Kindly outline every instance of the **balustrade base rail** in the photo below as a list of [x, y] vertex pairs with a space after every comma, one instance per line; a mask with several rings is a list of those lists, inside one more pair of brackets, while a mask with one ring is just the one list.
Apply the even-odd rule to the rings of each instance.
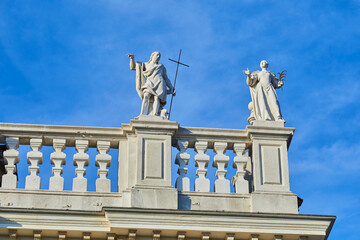
[[122, 193], [108, 193], [86, 192], [60, 191], [38, 190], [12, 189], [0, 189], [0, 207], [45, 209], [63, 209], [89, 211], [100, 211], [104, 206], [111, 207], [122, 207]]

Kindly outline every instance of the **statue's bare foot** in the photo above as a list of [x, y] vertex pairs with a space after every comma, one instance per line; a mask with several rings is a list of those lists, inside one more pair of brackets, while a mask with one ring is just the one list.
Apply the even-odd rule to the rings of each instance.
[[285, 123], [286, 122], [282, 117], [278, 117], [276, 121], [283, 121]]

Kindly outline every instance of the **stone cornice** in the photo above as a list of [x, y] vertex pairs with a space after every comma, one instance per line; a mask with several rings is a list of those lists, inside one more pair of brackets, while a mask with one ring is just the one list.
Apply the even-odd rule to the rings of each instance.
[[205, 211], [181, 211], [132, 209], [116, 208], [103, 208], [112, 228], [129, 228], [137, 223], [139, 229], [150, 229], [160, 225], [165, 230], [174, 231], [181, 229], [188, 232], [192, 232], [194, 237], [201, 234], [201, 232], [208, 231], [214, 233], [226, 233], [230, 232], [253, 233], [264, 233], [301, 235], [316, 236], [326, 236], [329, 229], [335, 220], [334, 216], [307, 215], [289, 214], [244, 213]]
[[90, 231], [95, 234], [105, 234], [111, 231], [119, 234], [126, 232], [130, 229], [136, 229], [139, 234], [155, 229], [159, 229], [167, 236], [176, 236], [178, 230], [186, 231], [186, 237], [199, 237], [203, 231], [210, 232], [212, 237], [220, 237], [228, 233], [235, 233], [235, 237], [243, 237], [253, 233], [262, 234], [280, 234], [286, 236], [306, 235], [313, 239], [317, 237], [326, 238], [331, 229], [336, 217], [332, 216], [287, 214], [247, 213], [224, 212], [208, 211], [192, 211], [148, 209], [113, 208], [105, 207], [101, 212], [62, 210], [16, 209], [4, 208], [0, 208], [0, 228], [16, 229], [20, 232], [27, 229], [49, 231], [66, 231], [71, 235], [78, 235], [83, 232]]

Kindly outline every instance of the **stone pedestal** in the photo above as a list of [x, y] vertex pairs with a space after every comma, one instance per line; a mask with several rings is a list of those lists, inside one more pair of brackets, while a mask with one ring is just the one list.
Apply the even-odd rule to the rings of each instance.
[[[156, 116], [141, 116], [136, 119], [131, 121], [127, 135], [128, 141], [120, 144], [119, 155], [119, 184], [124, 196], [124, 207], [154, 208], [169, 209], [177, 209], [177, 190], [171, 186], [171, 139], [178, 128], [178, 123], [162, 119]], [[120, 175], [123, 175], [121, 179]]]
[[289, 178], [288, 157], [287, 151], [289, 146], [295, 129], [293, 128], [285, 128], [283, 121], [254, 121], [253, 125], [246, 128], [249, 136], [252, 142], [252, 163], [253, 181], [252, 206], [252, 211], [257, 212], [270, 212], [293, 213], [298, 213], [297, 199], [296, 195], [290, 192]]

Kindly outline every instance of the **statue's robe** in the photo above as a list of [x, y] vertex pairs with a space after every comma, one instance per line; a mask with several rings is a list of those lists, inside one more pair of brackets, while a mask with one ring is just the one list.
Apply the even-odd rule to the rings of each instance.
[[282, 119], [278, 98], [275, 89], [278, 88], [278, 81], [274, 73], [270, 72], [270, 77], [268, 78], [265, 77], [261, 78], [259, 76], [260, 71], [254, 71], [248, 79], [247, 83], [250, 87], [250, 91], [253, 104], [253, 113], [256, 120], [277, 120]]
[[[136, 65], [136, 88], [140, 98], [143, 99], [144, 93], [145, 90], [149, 91], [152, 95], [159, 97], [161, 107], [165, 106], [167, 99], [167, 86], [170, 90], [173, 88], [171, 83], [167, 76], [166, 69], [162, 64], [153, 65], [152, 68], [149, 64], [137, 62]], [[144, 79], [144, 78], [146, 78], [146, 83]]]

